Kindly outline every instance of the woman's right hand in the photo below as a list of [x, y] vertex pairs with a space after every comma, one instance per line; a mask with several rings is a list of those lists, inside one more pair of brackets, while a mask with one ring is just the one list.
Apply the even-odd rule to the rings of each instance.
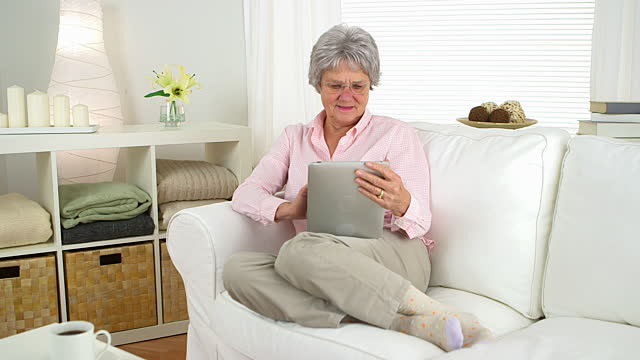
[[306, 219], [307, 203], [307, 192], [308, 188], [306, 184], [300, 190], [292, 202], [287, 202], [283, 203], [277, 208], [275, 218], [276, 221], [302, 219]]

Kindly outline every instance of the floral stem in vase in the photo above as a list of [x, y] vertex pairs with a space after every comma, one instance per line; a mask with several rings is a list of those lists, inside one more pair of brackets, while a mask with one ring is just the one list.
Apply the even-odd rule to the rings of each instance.
[[161, 112], [160, 121], [167, 127], [180, 127], [181, 123], [185, 121], [185, 114], [183, 105], [178, 103], [176, 100], [170, 100], [168, 101], [164, 101], [161, 107]]
[[195, 80], [195, 74], [187, 74], [182, 66], [177, 65], [180, 75], [179, 79], [175, 79], [167, 64], [163, 72], [159, 74], [153, 70], [155, 76], [152, 80], [152, 87], [158, 86], [162, 89], [146, 94], [145, 97], [150, 97], [159, 96], [167, 98], [161, 109], [160, 121], [164, 123], [166, 127], [175, 127], [180, 126], [180, 123], [185, 121], [185, 114], [183, 104], [177, 104], [175, 100], [179, 99], [185, 104], [189, 104], [189, 100], [187, 96], [192, 92], [192, 87], [196, 86], [197, 88], [201, 87], [200, 83]]
[[172, 121], [176, 121], [177, 117], [177, 113], [176, 102], [175, 100], [173, 101], [171, 101], [170, 108], [170, 114]]

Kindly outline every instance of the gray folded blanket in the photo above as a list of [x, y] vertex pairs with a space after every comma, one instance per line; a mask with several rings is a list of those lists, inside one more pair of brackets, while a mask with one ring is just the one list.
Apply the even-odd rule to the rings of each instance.
[[79, 224], [72, 228], [66, 229], [62, 228], [62, 244], [73, 244], [112, 239], [153, 234], [155, 226], [152, 219], [147, 212], [130, 219], [107, 221], [97, 221], [83, 224]]

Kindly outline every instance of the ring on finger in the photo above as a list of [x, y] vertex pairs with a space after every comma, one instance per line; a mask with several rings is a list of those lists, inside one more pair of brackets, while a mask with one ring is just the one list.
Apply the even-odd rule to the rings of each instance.
[[379, 195], [377, 197], [382, 200], [384, 195], [384, 191], [382, 188], [381, 191]]

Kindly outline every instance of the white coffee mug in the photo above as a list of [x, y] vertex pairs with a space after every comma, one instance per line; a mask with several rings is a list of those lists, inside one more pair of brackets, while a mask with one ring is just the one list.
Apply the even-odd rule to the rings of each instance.
[[[100, 330], [94, 334], [94, 324], [84, 321], [70, 321], [52, 326], [50, 333], [50, 354], [52, 359], [57, 360], [98, 360], [104, 355], [111, 343], [111, 336], [109, 332], [105, 330]], [[96, 356], [95, 349], [95, 340], [98, 335], [106, 335], [107, 341], [102, 350]]]

